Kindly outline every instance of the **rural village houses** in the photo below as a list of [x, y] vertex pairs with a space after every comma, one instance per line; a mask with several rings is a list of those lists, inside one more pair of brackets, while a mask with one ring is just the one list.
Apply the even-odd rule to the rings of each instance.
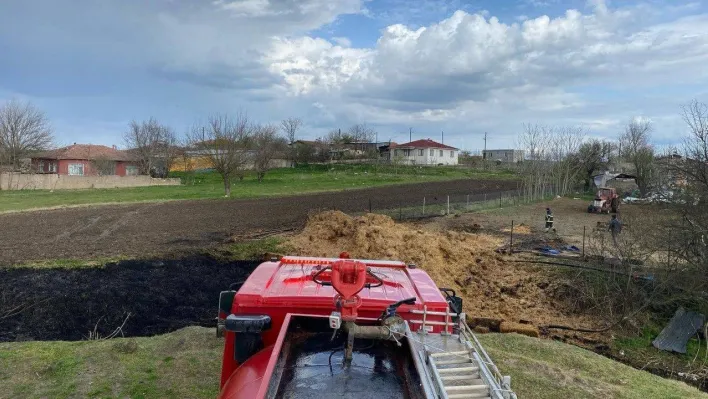
[[69, 146], [32, 155], [30, 160], [32, 171], [41, 174], [53, 174], [75, 176], [87, 176], [106, 175], [129, 176], [138, 175], [138, 168], [128, 152], [101, 145], [81, 144], [75, 144]]
[[[388, 159], [395, 162], [399, 161], [404, 164], [415, 165], [457, 165], [459, 157], [459, 149], [451, 146], [436, 142], [430, 139], [423, 139], [395, 145], [391, 145], [389, 149]], [[391, 158], [391, 151], [393, 156]]]

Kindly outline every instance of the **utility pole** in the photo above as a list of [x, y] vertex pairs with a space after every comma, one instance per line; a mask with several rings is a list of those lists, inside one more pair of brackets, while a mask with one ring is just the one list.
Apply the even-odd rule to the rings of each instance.
[[487, 132], [485, 132], [484, 135], [484, 146], [483, 155], [483, 159], [486, 159], [486, 150], [487, 136]]
[[441, 131], [441, 143], [444, 144], [444, 131]]
[[413, 127], [409, 128], [409, 142], [412, 142], [412, 128]]

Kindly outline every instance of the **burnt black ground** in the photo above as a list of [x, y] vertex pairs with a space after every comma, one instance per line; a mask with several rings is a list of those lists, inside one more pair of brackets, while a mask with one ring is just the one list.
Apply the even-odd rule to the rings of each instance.
[[[122, 324], [128, 313], [132, 313], [123, 329], [125, 336], [146, 336], [165, 333], [190, 325], [215, 326], [219, 293], [231, 284], [245, 280], [260, 262], [248, 261], [222, 261], [206, 256], [191, 256], [186, 258], [167, 260], [133, 260], [110, 264], [102, 268], [63, 269], [59, 268], [44, 269], [26, 268], [0, 269], [0, 341], [31, 340], [84, 340], [96, 326], [98, 334], [105, 336]], [[26, 309], [14, 316], [3, 318], [10, 310], [19, 306]]]
[[118, 256], [131, 257], [155, 256], [182, 250], [201, 249], [221, 243], [231, 235], [247, 234], [252, 231], [302, 227], [311, 211], [335, 209], [347, 212], [365, 212], [371, 206], [373, 210], [392, 209], [409, 206], [420, 206], [425, 195], [428, 204], [444, 204], [447, 195], [460, 198], [470, 195], [470, 201], [481, 200], [487, 192], [492, 199], [493, 194], [516, 189], [518, 182], [509, 180], [479, 180], [466, 179], [448, 181], [398, 185], [356, 190], [292, 196], [238, 200], [207, 200], [96, 206], [4, 214], [0, 215], [0, 265], [50, 259], [87, 259]]

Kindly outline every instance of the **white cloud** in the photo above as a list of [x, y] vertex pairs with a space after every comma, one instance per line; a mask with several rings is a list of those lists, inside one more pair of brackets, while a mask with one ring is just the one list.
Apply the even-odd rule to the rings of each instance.
[[[68, 56], [91, 57], [107, 64], [148, 71], [160, 77], [201, 88], [199, 101], [246, 104], [257, 98], [259, 117], [276, 119], [299, 113], [313, 126], [340, 125], [363, 121], [378, 125], [382, 132], [412, 125], [433, 131], [446, 130], [446, 138], [457, 139], [465, 146], [472, 130], [502, 131], [509, 135], [524, 122], [564, 124], [578, 123], [611, 135], [634, 115], [647, 115], [668, 127], [676, 121], [677, 92], [672, 97], [643, 95], [642, 90], [681, 84], [692, 89], [685, 93], [705, 93], [708, 69], [708, 15], [698, 13], [698, 3], [659, 5], [649, 3], [624, 6], [622, 2], [589, 1], [583, 11], [569, 10], [558, 17], [538, 16], [538, 10], [524, 9], [525, 16], [507, 24], [485, 12], [460, 11], [464, 3], [439, 0], [383, 2], [383, 8], [365, 0], [213, 0], [198, 2], [103, 2], [99, 5], [88, 2], [82, 6], [38, 0], [14, 3], [0, 19], [0, 37], [7, 36], [25, 23], [36, 28], [15, 39], [12, 45], [37, 52], [59, 48]], [[312, 37], [312, 31], [337, 33], [336, 23], [343, 14], [363, 14], [381, 21], [398, 21], [383, 28], [374, 46], [367, 48], [351, 47], [356, 36]], [[562, 4], [556, 0], [528, 0], [538, 6]], [[441, 18], [436, 24], [420, 23], [432, 17]], [[46, 24], [51, 20], [62, 20], [62, 24]], [[656, 136], [669, 135], [661, 130]]]
[[344, 37], [333, 37], [332, 40], [334, 42], [338, 45], [342, 47], [351, 47], [351, 42], [348, 38]]
[[[572, 9], [556, 19], [542, 16], [519, 23], [505, 24], [495, 18], [458, 11], [448, 18], [430, 26], [411, 28], [399, 23], [385, 28], [373, 49], [342, 48], [321, 39], [306, 38], [278, 40], [264, 60], [272, 72], [280, 74], [290, 89], [299, 94], [313, 97], [339, 95], [341, 108], [355, 109], [373, 119], [394, 123], [414, 119], [458, 121], [470, 116], [504, 117], [511, 114], [517, 118], [534, 117], [545, 118], [563, 113], [580, 115], [573, 121], [614, 120], [599, 115], [594, 118], [581, 117], [588, 101], [573, 88], [586, 86], [624, 88], [650, 87], [692, 81], [696, 84], [705, 84], [708, 77], [708, 15], [702, 14], [662, 23], [648, 23], [644, 17], [648, 6], [643, 5], [633, 8], [609, 9], [604, 1], [594, 1], [589, 15]], [[591, 123], [593, 127], [607, 127], [607, 123]], [[337, 105], [328, 101], [330, 108]]]
[[256, 17], [268, 15], [277, 15], [277, 12], [271, 9], [269, 0], [242, 0], [236, 1], [216, 0], [213, 4], [220, 7], [224, 10], [232, 13], [236, 16], [254, 16]]

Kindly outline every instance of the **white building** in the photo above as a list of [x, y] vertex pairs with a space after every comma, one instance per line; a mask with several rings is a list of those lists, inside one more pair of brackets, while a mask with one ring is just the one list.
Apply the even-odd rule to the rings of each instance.
[[504, 149], [499, 149], [497, 150], [487, 150], [483, 151], [483, 159], [495, 162], [511, 163], [522, 162], [524, 159], [524, 150]]
[[459, 149], [428, 139], [424, 140], [418, 140], [402, 144], [392, 145], [390, 151], [393, 151], [392, 161], [399, 162], [411, 165], [458, 165]]

